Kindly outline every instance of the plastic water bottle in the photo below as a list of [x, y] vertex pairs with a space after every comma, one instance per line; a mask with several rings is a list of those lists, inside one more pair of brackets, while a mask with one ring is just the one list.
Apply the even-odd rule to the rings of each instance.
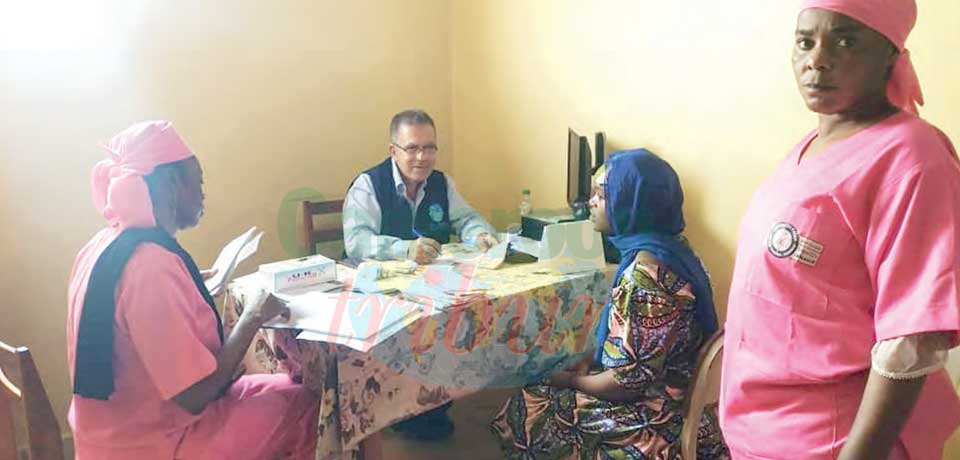
[[521, 216], [525, 216], [531, 213], [533, 208], [532, 204], [531, 195], [531, 191], [528, 189], [522, 189], [522, 196], [519, 207], [519, 212]]

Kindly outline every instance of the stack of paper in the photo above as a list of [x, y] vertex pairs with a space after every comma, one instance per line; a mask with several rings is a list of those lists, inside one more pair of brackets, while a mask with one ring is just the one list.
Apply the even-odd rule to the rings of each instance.
[[479, 256], [480, 251], [473, 247], [462, 243], [450, 243], [442, 245], [441, 254], [435, 260], [434, 264], [463, 264], [472, 263]]
[[348, 292], [332, 293], [311, 290], [293, 294], [275, 294], [285, 302], [291, 313], [289, 320], [278, 318], [264, 325], [265, 327], [303, 329], [303, 333], [297, 338], [337, 343], [362, 351], [366, 351], [389, 337], [423, 314], [423, 306], [404, 298], [379, 294], [368, 294]]
[[436, 310], [442, 310], [457, 305], [464, 305], [480, 299], [492, 287], [472, 276], [466, 276], [451, 266], [429, 266], [403, 293], [405, 297], [415, 300]]
[[499, 243], [485, 251], [481, 251], [471, 246], [460, 243], [454, 243], [443, 245], [442, 254], [437, 258], [436, 262], [441, 264], [445, 263], [460, 264], [476, 264], [478, 267], [488, 269], [497, 269], [502, 265], [506, 257], [507, 249], [510, 242], [506, 234], [501, 234]]
[[211, 268], [216, 270], [214, 276], [204, 282], [210, 294], [215, 296], [219, 295], [231, 279], [236, 269], [239, 264], [257, 251], [263, 232], [257, 231], [256, 226], [251, 228], [224, 246], [215, 261]]

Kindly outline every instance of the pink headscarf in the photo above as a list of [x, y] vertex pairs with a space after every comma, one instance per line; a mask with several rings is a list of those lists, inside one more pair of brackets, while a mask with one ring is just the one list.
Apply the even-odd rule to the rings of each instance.
[[122, 228], [137, 227], [151, 227], [156, 225], [150, 195], [143, 176], [150, 174], [157, 166], [182, 160], [194, 155], [177, 133], [169, 121], [147, 121], [134, 124], [116, 135], [103, 147], [110, 152], [110, 158], [98, 162], [93, 169], [91, 179], [93, 200], [96, 207], [112, 226], [118, 226]]
[[801, 11], [811, 8], [824, 9], [845, 15], [860, 22], [884, 36], [894, 44], [900, 52], [899, 57], [894, 67], [886, 89], [887, 97], [891, 103], [903, 110], [914, 114], [918, 113], [917, 105], [923, 105], [923, 96], [918, 78], [910, 58], [910, 53], [905, 47], [906, 39], [916, 23], [917, 11], [915, 0], [802, 0]]

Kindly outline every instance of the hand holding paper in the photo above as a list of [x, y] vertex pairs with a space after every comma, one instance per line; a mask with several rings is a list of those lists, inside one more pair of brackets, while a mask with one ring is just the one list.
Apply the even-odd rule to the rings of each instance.
[[239, 264], [257, 251], [263, 232], [257, 231], [256, 226], [251, 228], [224, 246], [210, 270], [215, 272], [211, 277], [205, 280], [205, 284], [212, 296], [219, 296], [232, 277], [235, 270]]

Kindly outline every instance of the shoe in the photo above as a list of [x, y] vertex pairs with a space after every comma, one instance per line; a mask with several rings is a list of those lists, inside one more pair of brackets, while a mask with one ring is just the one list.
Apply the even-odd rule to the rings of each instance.
[[434, 410], [406, 420], [396, 423], [392, 426], [393, 430], [400, 434], [407, 439], [422, 441], [435, 441], [444, 439], [452, 435], [455, 426], [446, 411], [446, 407], [442, 407]]

